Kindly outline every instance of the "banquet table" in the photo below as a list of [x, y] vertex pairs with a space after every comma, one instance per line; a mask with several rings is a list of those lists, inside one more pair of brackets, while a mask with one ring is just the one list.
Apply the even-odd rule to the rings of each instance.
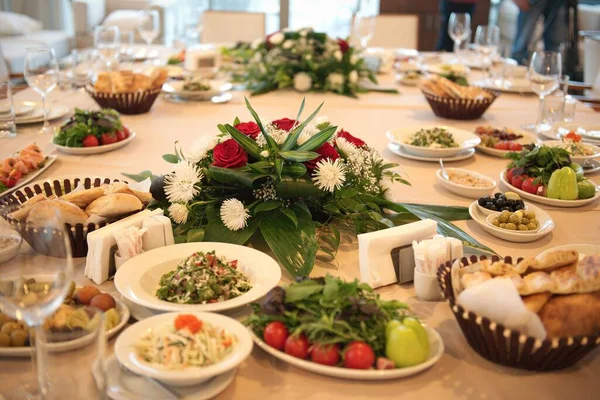
[[[537, 373], [503, 367], [484, 360], [469, 347], [446, 302], [426, 302], [416, 299], [412, 284], [394, 284], [377, 290], [384, 299], [398, 299], [408, 303], [419, 318], [437, 330], [444, 340], [445, 352], [440, 361], [428, 370], [409, 378], [386, 381], [354, 381], [326, 377], [295, 368], [255, 347], [251, 356], [239, 367], [235, 381], [216, 399], [320, 399], [348, 397], [354, 399], [414, 398], [477, 399], [557, 399], [575, 396], [579, 399], [597, 399], [600, 392], [600, 350], [596, 349], [573, 367], [563, 371]], [[249, 98], [261, 117], [271, 119], [295, 116], [302, 98], [306, 96], [305, 116], [324, 101], [321, 114], [381, 152], [385, 158], [399, 163], [411, 186], [396, 184], [391, 193], [396, 201], [432, 204], [467, 206], [473, 201], [450, 193], [436, 183], [437, 163], [420, 162], [400, 158], [387, 149], [386, 130], [400, 127], [442, 124], [471, 130], [480, 125], [517, 127], [536, 119], [538, 100], [533, 95], [502, 94], [481, 119], [476, 121], [451, 121], [436, 118], [418, 89], [399, 86], [400, 94], [366, 93], [355, 99], [330, 94], [281, 91]], [[130, 144], [119, 150], [99, 155], [77, 156], [60, 153], [56, 162], [39, 179], [78, 175], [123, 178], [121, 174], [150, 170], [156, 174], [167, 173], [173, 167], [161, 159], [161, 155], [172, 151], [175, 140], [185, 149], [201, 134], [218, 134], [217, 123], [231, 123], [237, 115], [242, 121], [252, 120], [244, 104], [245, 91], [233, 92], [233, 98], [228, 104], [194, 103], [174, 103], [159, 98], [149, 113], [135, 116], [122, 115], [123, 122], [138, 135]], [[479, 241], [502, 255], [529, 257], [554, 246], [579, 243], [600, 245], [600, 200], [582, 207], [565, 209], [539, 205], [550, 213], [556, 224], [553, 232], [532, 243], [517, 244], [500, 240], [483, 231], [474, 221], [460, 221], [455, 223]], [[320, 276], [327, 273], [349, 279], [358, 278], [358, 247], [356, 236], [343, 241], [334, 263], [317, 262], [311, 275]], [[29, 359], [0, 358], [0, 393], [25, 380], [31, 372]], [[7, 155], [34, 141], [44, 148], [50, 145], [51, 137], [37, 135], [38, 125], [20, 127], [17, 139], [0, 139], [0, 158]], [[447, 165], [475, 170], [497, 180], [508, 161], [476, 152], [474, 157]], [[64, 363], [56, 367], [78, 380], [77, 399], [91, 399], [89, 370], [77, 368], [78, 361], [67, 352], [60, 356]], [[86, 93], [55, 91], [50, 97], [50, 103], [82, 108], [98, 108]], [[579, 104], [575, 120], [583, 122], [599, 121], [600, 115]], [[90, 284], [83, 275], [84, 259], [76, 259], [77, 284]], [[393, 75], [379, 76], [382, 86], [395, 87]], [[16, 99], [40, 100], [31, 90], [17, 94]], [[102, 290], [116, 293], [113, 283], [109, 281], [100, 286]], [[600, 185], [600, 173], [589, 178]], [[290, 282], [290, 276], [284, 273], [282, 282]], [[31, 251], [25, 244], [21, 252]], [[108, 343], [111, 352], [114, 338]]]

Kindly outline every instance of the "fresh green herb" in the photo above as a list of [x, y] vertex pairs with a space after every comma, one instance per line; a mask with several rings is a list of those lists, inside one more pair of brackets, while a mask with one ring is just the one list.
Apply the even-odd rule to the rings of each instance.
[[421, 129], [411, 137], [408, 143], [414, 146], [434, 148], [452, 148], [459, 147], [459, 145], [454, 139], [452, 134], [445, 129], [436, 127], [432, 129]]
[[170, 57], [167, 62], [167, 65], [178, 65], [182, 63], [183, 62], [180, 58], [176, 57]]
[[82, 147], [83, 138], [89, 135], [96, 136], [99, 140], [103, 133], [115, 132], [123, 128], [119, 113], [111, 109], [104, 109], [100, 111], [88, 111], [79, 109], [75, 109], [75, 113], [61, 128], [58, 134], [54, 137], [53, 142], [58, 145], [70, 147]]
[[1, 193], [8, 189], [5, 184], [1, 181], [0, 182], [0, 193]]
[[439, 75], [461, 86], [469, 86], [468, 80], [467, 80], [465, 76], [459, 75], [452, 71], [450, 71], [450, 72], [442, 74]]
[[282, 321], [292, 334], [304, 334], [310, 343], [327, 344], [339, 343], [343, 345], [356, 340], [364, 341], [370, 345], [378, 356], [385, 356], [385, 327], [388, 321], [402, 318], [409, 315], [408, 305], [395, 300], [387, 301], [380, 299], [370, 286], [357, 280], [349, 282], [328, 275], [323, 278], [308, 279], [293, 283], [286, 287], [276, 287], [268, 293], [263, 305], [253, 304], [254, 313], [244, 322], [249, 326], [261, 337], [265, 326], [272, 321]]
[[508, 167], [509, 169], [514, 168], [522, 168], [524, 173], [532, 177], [536, 178], [535, 183], [543, 183], [544, 187], [548, 185], [551, 176], [554, 171], [571, 164], [571, 159], [568, 152], [564, 149], [559, 147], [552, 147], [545, 145], [539, 146], [532, 144], [524, 145], [522, 152], [508, 152], [505, 157], [512, 160]]

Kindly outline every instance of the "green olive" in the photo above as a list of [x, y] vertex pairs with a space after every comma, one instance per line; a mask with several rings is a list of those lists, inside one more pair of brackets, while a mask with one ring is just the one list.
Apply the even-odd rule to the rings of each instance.
[[9, 335], [5, 333], [0, 333], [0, 347], [10, 347], [11, 345], [11, 339]]
[[536, 230], [537, 228], [537, 226], [535, 222], [530, 222], [527, 226], [528, 230]]
[[518, 224], [521, 221], [522, 217], [516, 213], [515, 213], [510, 216], [509, 221], [514, 224]]
[[500, 222], [499, 222], [498, 218], [496, 218], [492, 221], [492, 225], [497, 226], [499, 226]]
[[13, 347], [22, 347], [26, 345], [27, 338], [28, 338], [27, 332], [23, 330], [17, 330], [12, 332], [10, 336], [11, 340], [11, 343]]
[[508, 223], [505, 225], [505, 229], [512, 230], [516, 230], [517, 228], [516, 224], [514, 223]]
[[504, 229], [506, 225], [506, 223], [501, 223], [500, 222], [499, 227]]
[[535, 219], [536, 217], [535, 213], [532, 211], [527, 211], [525, 215], [527, 218], [531, 220], [531, 219]]
[[528, 223], [529, 225], [530, 220], [527, 218], [525, 217], [521, 219], [521, 224], [527, 225]]
[[13, 331], [22, 329], [21, 328], [21, 326], [16, 322], [7, 322], [9, 323], [5, 323], [2, 327], [1, 332], [10, 335]]
[[503, 223], [505, 223], [509, 222], [509, 219], [510, 215], [503, 212], [499, 217], [499, 221]]
[[527, 225], [523, 224], [519, 224], [518, 226], [518, 230], [521, 231], [528, 231], [528, 229]]

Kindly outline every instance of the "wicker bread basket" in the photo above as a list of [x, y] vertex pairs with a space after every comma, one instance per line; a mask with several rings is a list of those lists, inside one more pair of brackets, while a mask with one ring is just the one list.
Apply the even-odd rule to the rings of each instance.
[[[437, 274], [439, 284], [450, 304], [451, 309], [469, 345], [479, 354], [488, 360], [501, 365], [535, 371], [549, 371], [562, 369], [572, 366], [600, 344], [600, 335], [582, 336], [540, 340], [533, 337], [522, 334], [466, 310], [462, 306], [457, 304], [452, 287], [451, 262], [447, 262], [439, 267]], [[487, 257], [472, 256], [468, 258], [464, 257], [460, 260], [465, 267]], [[504, 262], [513, 263], [512, 257], [505, 257]], [[498, 261], [499, 257], [493, 256], [492, 261]], [[514, 261], [519, 262], [522, 258]]]
[[486, 89], [482, 89], [489, 93], [493, 97], [480, 100], [456, 99], [446, 97], [436, 96], [428, 92], [422, 91], [433, 111], [435, 115], [442, 118], [458, 120], [472, 120], [480, 118], [488, 108], [495, 100], [499, 96], [499, 92]]
[[108, 93], [96, 92], [92, 86], [89, 85], [85, 87], [87, 92], [96, 102], [101, 108], [112, 108], [123, 114], [130, 115], [142, 114], [149, 111], [162, 89], [161, 87], [147, 90], [127, 93]]

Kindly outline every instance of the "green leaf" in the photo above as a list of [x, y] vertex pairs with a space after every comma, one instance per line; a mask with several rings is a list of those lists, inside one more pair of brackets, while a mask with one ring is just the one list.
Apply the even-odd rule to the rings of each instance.
[[287, 160], [297, 162], [303, 162], [312, 160], [318, 157], [319, 155], [318, 153], [310, 151], [281, 151], [279, 154], [281, 157]]
[[268, 145], [273, 154], [277, 154], [279, 150], [278, 146], [274, 139], [267, 133], [263, 126], [259, 116], [253, 108], [247, 98], [245, 96], [245, 102], [248, 109], [255, 120], [260, 129], [262, 134], [265, 138]]
[[288, 272], [293, 276], [308, 276], [313, 268], [318, 247], [315, 231], [315, 226], [313, 220], [298, 219], [298, 228], [288, 219], [284, 219], [277, 215], [269, 214], [261, 215], [260, 231], [275, 256]]
[[175, 164], [176, 164], [180, 161], [176, 154], [165, 154], [161, 157], [166, 161], [170, 163]]
[[205, 232], [204, 241], [221, 242], [243, 245], [245, 245], [260, 225], [260, 217], [253, 217], [248, 220], [248, 226], [242, 230], [234, 231], [229, 230], [222, 222], [222, 221], [219, 217], [209, 221], [205, 228]]
[[339, 291], [339, 285], [337, 279], [334, 278], [329, 275], [328, 274], [325, 278], [325, 285], [323, 289], [323, 299], [327, 301], [333, 300], [337, 295]]
[[312, 280], [306, 280], [304, 281], [295, 283], [295, 284], [287, 286], [285, 289], [285, 298], [286, 302], [290, 303], [297, 302], [306, 298], [310, 296], [315, 293], [318, 293], [324, 290], [324, 286], [316, 281]]
[[121, 174], [137, 182], [140, 182], [146, 179], [154, 180], [153, 179], [157, 177], [153, 175], [151, 171], [147, 170], [145, 170], [137, 174], [131, 174], [123, 173]]
[[253, 185], [256, 180], [263, 178], [267, 176], [266, 174], [257, 174], [252, 172], [237, 170], [239, 169], [231, 169], [213, 166], [210, 166], [207, 170], [207, 175], [212, 179], [218, 182], [228, 184], [240, 184], [249, 188], [253, 188]]
[[261, 150], [254, 140], [245, 135], [231, 125], [227, 124], [225, 127], [227, 131], [238, 144], [247, 152], [254, 158], [259, 159]]
[[314, 185], [310, 179], [304, 178], [283, 177], [280, 182], [276, 184], [276, 193], [278, 197], [291, 199], [311, 197], [321, 197], [325, 195], [325, 193]]
[[285, 140], [281, 147], [281, 150], [290, 150], [296, 145], [298, 137], [299, 137], [302, 131], [314, 118], [318, 113], [322, 107], [324, 103], [321, 103], [317, 109], [303, 122], [291, 132]]
[[274, 164], [276, 171], [277, 176], [280, 180], [282, 176], [283, 165], [283, 161], [281, 158], [277, 158], [274, 160]]
[[298, 225], [298, 219], [295, 212], [289, 208], [281, 208], [281, 211], [283, 215], [290, 219], [297, 229]]
[[304, 96], [299, 109], [295, 120], [298, 122], [299, 120], [300, 122], [300, 118], [305, 106], [305, 98]]
[[241, 123], [240, 122], [240, 121], [238, 117], [236, 115], [236, 117], [233, 122], [233, 126], [235, 126]]
[[311, 151], [317, 149], [327, 141], [334, 135], [337, 128], [336, 126], [331, 126], [324, 129], [317, 133], [311, 137], [305, 142], [296, 149], [299, 151]]
[[190, 229], [187, 234], [186, 238], [186, 242], [199, 242], [203, 241], [205, 234], [205, 229], [201, 227], [201, 228]]
[[358, 193], [359, 192], [355, 189], [351, 187], [347, 188], [344, 188], [338, 192], [341, 198], [350, 198], [355, 197]]
[[282, 206], [283, 202], [280, 200], [268, 200], [270, 201], [265, 201], [258, 204], [253, 210], [255, 215], [260, 212], [269, 211], [276, 209]]
[[283, 176], [284, 175], [288, 175], [294, 177], [300, 177], [306, 174], [307, 170], [306, 166], [304, 164], [300, 163], [293, 163], [291, 164], [284, 164], [282, 171]]
[[223, 134], [227, 134], [228, 132], [226, 128], [223, 124], [218, 124], [217, 127]]
[[303, 219], [312, 220], [312, 215], [310, 211], [306, 205], [304, 201], [300, 200], [301, 201], [297, 201], [292, 204], [291, 208], [300, 219]]

